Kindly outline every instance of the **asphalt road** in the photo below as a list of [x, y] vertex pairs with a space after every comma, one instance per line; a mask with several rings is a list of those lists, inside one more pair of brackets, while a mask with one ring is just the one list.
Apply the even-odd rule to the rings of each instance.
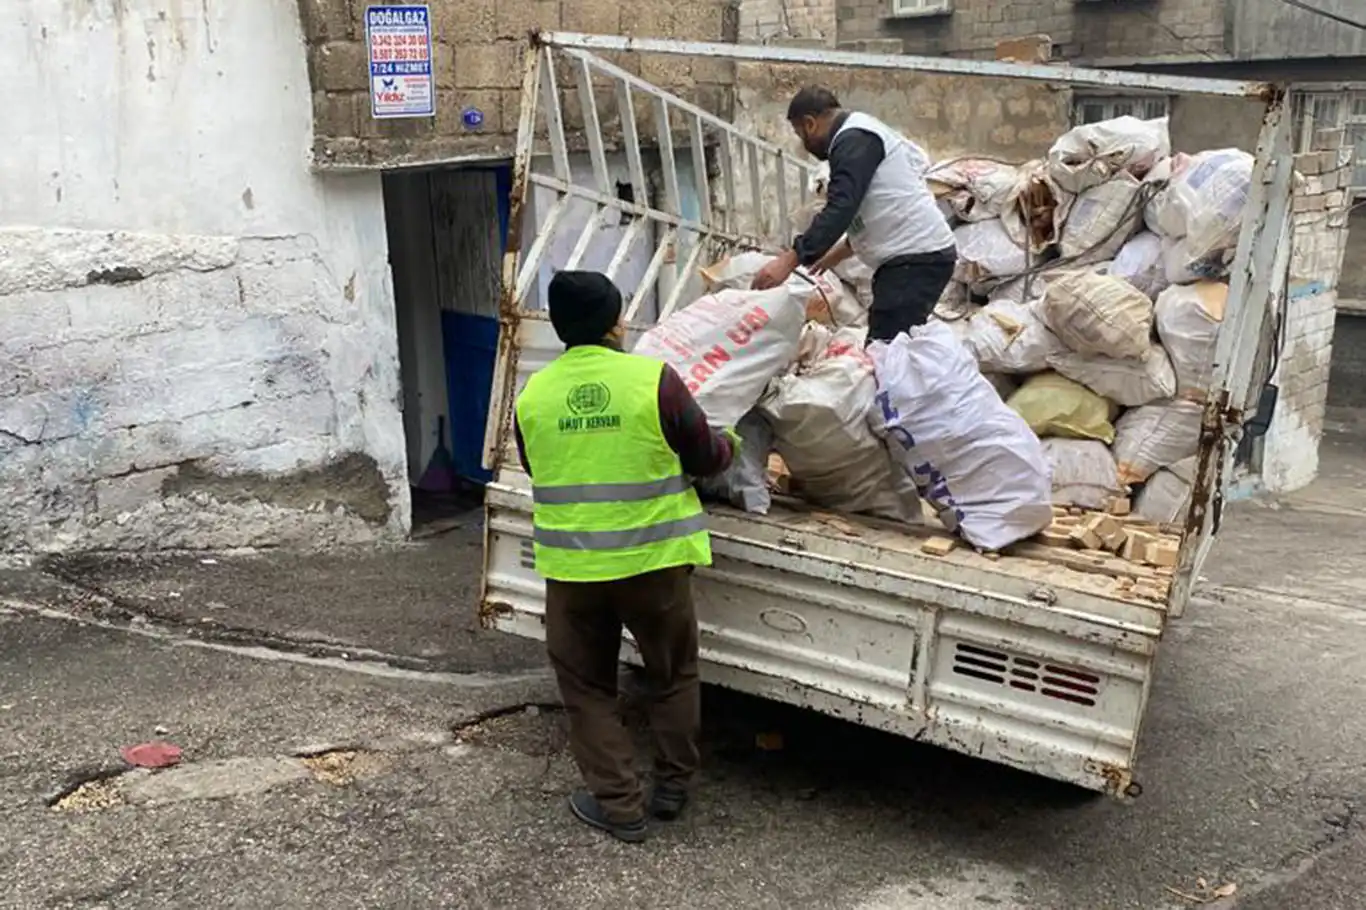
[[[693, 813], [640, 847], [619, 846], [570, 820], [563, 803], [576, 778], [564, 749], [563, 723], [537, 647], [476, 630], [472, 615], [478, 568], [475, 527], [393, 552], [292, 557], [280, 554], [76, 562], [0, 575], [0, 907], [249, 907], [748, 908], [1082, 910], [1203, 906], [1260, 910], [1361, 908], [1366, 890], [1366, 720], [1360, 701], [1366, 686], [1366, 555], [1359, 543], [1366, 520], [1366, 450], [1344, 435], [1326, 449], [1326, 481], [1282, 504], [1243, 504], [1231, 514], [1197, 601], [1165, 640], [1139, 760], [1145, 795], [1128, 806], [1086, 796], [1066, 787], [803, 712], [716, 691], [707, 692], [706, 780]], [[119, 747], [158, 738], [185, 749], [178, 769], [98, 778], [121, 767]], [[758, 750], [757, 733], [782, 733], [782, 750]]]

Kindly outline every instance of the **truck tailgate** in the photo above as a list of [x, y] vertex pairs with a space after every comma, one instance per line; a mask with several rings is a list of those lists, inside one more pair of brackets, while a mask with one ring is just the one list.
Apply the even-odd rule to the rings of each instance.
[[[895, 732], [1096, 789], [1122, 790], [1127, 786], [1150, 669], [1165, 619], [1163, 604], [1121, 599], [1113, 579], [1028, 558], [1003, 556], [995, 560], [963, 549], [939, 558], [921, 553], [916, 529], [893, 530], [878, 522], [781, 507], [763, 518], [720, 507], [710, 510], [715, 564], [698, 572], [696, 590], [705, 680]], [[517, 481], [490, 485], [483, 615], [487, 624], [519, 635], [543, 637], [544, 585], [533, 569], [529, 494]]]

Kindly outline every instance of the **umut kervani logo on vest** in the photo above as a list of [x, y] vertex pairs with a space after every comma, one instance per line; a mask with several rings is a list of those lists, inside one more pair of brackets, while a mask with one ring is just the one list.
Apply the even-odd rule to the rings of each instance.
[[612, 430], [619, 429], [621, 425], [621, 415], [605, 413], [611, 404], [611, 390], [606, 384], [599, 382], [588, 382], [571, 387], [566, 397], [566, 407], [570, 414], [559, 417], [558, 428], [561, 433]]

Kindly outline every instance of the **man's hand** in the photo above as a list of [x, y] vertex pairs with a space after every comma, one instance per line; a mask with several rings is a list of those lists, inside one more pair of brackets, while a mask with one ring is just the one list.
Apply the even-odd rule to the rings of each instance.
[[788, 279], [799, 265], [795, 251], [789, 250], [781, 254], [758, 272], [753, 281], [751, 287], [756, 290], [767, 290], [781, 286]]
[[810, 268], [811, 274], [821, 274], [836, 267], [853, 255], [852, 248], [846, 238], [828, 251]]

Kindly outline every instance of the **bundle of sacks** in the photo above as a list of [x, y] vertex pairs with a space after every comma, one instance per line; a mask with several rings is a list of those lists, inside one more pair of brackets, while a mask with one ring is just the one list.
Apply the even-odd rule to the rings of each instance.
[[[1237, 149], [1173, 156], [1166, 121], [1125, 118], [1075, 128], [1057, 141], [1046, 159], [1017, 165], [984, 158], [959, 158], [934, 165], [927, 178], [957, 236], [958, 268], [928, 325], [864, 351], [871, 273], [855, 259], [822, 276], [799, 269], [783, 287], [756, 293], [749, 284], [770, 256], [740, 252], [700, 271], [707, 294], [645, 333], [635, 351], [662, 358], [682, 374], [714, 426], [734, 426], [744, 442], [742, 455], [725, 475], [700, 484], [704, 494], [761, 514], [772, 505], [766, 467], [771, 451], [782, 455], [797, 493], [820, 507], [911, 523], [922, 522], [926, 503], [942, 523], [979, 548], [994, 550], [1031, 536], [1051, 524], [1053, 504], [1103, 509], [1130, 498], [1136, 515], [1160, 522], [1180, 521], [1188, 508], [1215, 345], [1227, 298], [1227, 277], [1251, 180], [1253, 158]], [[794, 216], [793, 230], [801, 231], [820, 206], [824, 174], [813, 175], [814, 201]]]
[[818, 507], [912, 524], [924, 523], [927, 503], [944, 526], [981, 549], [996, 550], [1036, 533], [1052, 521], [1048, 460], [1037, 437], [979, 372], [974, 355], [944, 325], [924, 326], [890, 344], [865, 349], [867, 311], [853, 283], [834, 275], [815, 276], [801, 270], [784, 286], [763, 292], [748, 290], [754, 275], [770, 257], [743, 252], [701, 270], [708, 294], [667, 318], [640, 338], [634, 351], [664, 360], [682, 375], [714, 427], [733, 426], [742, 439], [741, 455], [725, 474], [699, 483], [702, 493], [753, 513], [768, 513], [772, 500], [767, 469], [770, 453], [781, 455], [795, 492]]
[[1217, 337], [1227, 301], [1228, 278], [1252, 178], [1253, 157], [1236, 149], [1172, 155], [1166, 121], [1124, 118], [1078, 127], [1056, 141], [1046, 159], [1016, 166], [979, 158], [940, 163], [929, 175], [942, 209], [956, 224], [959, 266], [933, 317], [962, 340], [1009, 406], [1040, 436], [1052, 470], [1054, 503], [1100, 509], [1129, 498], [1138, 516], [1160, 522], [1182, 521], [1188, 506]]

